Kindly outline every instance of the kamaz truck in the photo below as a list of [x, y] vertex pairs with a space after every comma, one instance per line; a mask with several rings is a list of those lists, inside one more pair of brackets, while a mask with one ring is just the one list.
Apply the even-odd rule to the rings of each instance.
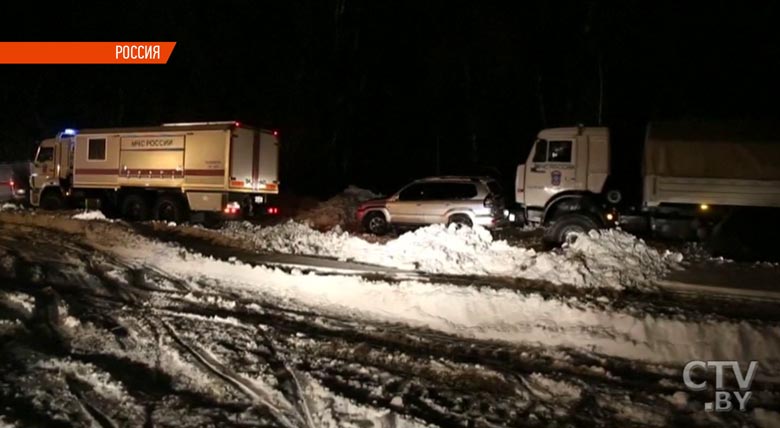
[[[551, 242], [562, 243], [570, 233], [619, 225], [627, 229], [650, 231], [665, 237], [706, 239], [719, 223], [740, 208], [757, 207], [780, 208], [780, 136], [745, 125], [707, 124], [653, 123], [648, 126], [642, 150], [641, 163], [632, 167], [638, 178], [637, 182], [619, 182], [624, 178], [613, 176], [612, 142], [609, 128], [581, 126], [541, 130], [525, 162], [516, 167], [515, 199], [526, 222], [546, 226], [545, 239]], [[626, 187], [641, 186], [639, 203], [629, 207], [621, 204]]]

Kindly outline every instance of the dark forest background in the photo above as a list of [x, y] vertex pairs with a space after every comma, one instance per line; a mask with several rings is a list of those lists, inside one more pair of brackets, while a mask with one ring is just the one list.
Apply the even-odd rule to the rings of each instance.
[[612, 127], [617, 161], [627, 169], [637, 168], [636, 152], [649, 119], [778, 119], [780, 64], [778, 7], [775, 2], [537, 1], [500, 2], [327, 0], [283, 1], [161, 2], [29, 2], [2, 6], [2, 40], [79, 40], [177, 41], [168, 65], [56, 66], [0, 66], [0, 160], [29, 160], [37, 142], [68, 126], [76, 128], [144, 125], [175, 121], [234, 120], [281, 130], [283, 149], [283, 190], [323, 196], [351, 183], [387, 192], [413, 178], [440, 173], [493, 172], [511, 183], [516, 164], [524, 159], [537, 131], [543, 127], [604, 124]]

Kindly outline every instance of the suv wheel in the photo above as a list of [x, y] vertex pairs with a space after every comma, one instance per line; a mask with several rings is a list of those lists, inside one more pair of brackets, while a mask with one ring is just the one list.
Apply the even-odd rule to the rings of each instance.
[[449, 217], [447, 226], [454, 224], [459, 226], [472, 227], [473, 223], [468, 215], [462, 214], [456, 214]]
[[383, 213], [376, 211], [368, 213], [363, 220], [363, 225], [366, 230], [371, 233], [377, 235], [384, 235], [388, 230], [388, 223]]

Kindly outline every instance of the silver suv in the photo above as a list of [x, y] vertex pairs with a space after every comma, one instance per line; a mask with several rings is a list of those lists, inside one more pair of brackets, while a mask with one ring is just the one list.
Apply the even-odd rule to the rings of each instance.
[[506, 215], [501, 188], [495, 180], [485, 177], [444, 176], [427, 178], [414, 181], [390, 197], [363, 202], [357, 211], [357, 220], [369, 232], [380, 235], [386, 233], [392, 225], [401, 226], [424, 225], [440, 223], [447, 224], [453, 223], [468, 226], [478, 225], [489, 228], [494, 227], [504, 222]]

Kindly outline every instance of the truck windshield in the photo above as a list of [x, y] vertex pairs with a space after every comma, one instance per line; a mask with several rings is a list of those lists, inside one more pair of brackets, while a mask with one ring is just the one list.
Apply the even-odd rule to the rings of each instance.
[[47, 162], [53, 160], [54, 154], [54, 148], [52, 147], [40, 147], [36, 158], [36, 162]]

